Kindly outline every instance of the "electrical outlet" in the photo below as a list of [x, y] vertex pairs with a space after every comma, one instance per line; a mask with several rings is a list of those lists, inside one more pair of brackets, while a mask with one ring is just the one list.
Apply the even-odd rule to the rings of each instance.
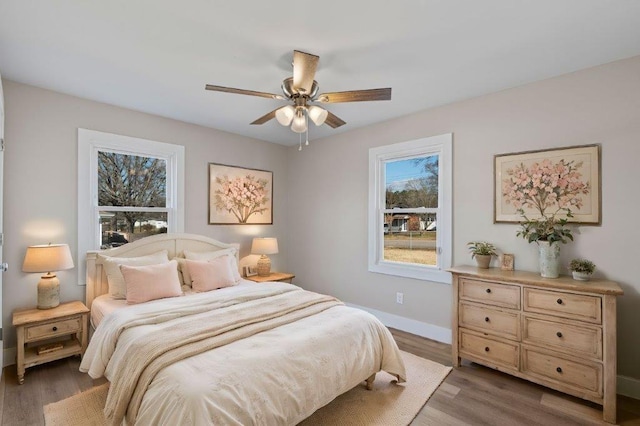
[[403, 304], [403, 293], [399, 292], [397, 292], [396, 295], [396, 303], [401, 304]]

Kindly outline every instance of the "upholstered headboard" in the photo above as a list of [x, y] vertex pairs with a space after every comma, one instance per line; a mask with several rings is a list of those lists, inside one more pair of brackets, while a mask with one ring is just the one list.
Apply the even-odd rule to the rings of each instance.
[[163, 250], [167, 250], [170, 259], [174, 257], [184, 257], [183, 251], [214, 251], [233, 247], [237, 249], [235, 256], [239, 257], [239, 244], [228, 244], [203, 236], [192, 234], [161, 234], [144, 238], [117, 248], [97, 251], [88, 251], [86, 259], [86, 304], [90, 309], [93, 299], [108, 292], [108, 285], [107, 278], [102, 265], [103, 260], [98, 254], [111, 257], [136, 257], [151, 254]]

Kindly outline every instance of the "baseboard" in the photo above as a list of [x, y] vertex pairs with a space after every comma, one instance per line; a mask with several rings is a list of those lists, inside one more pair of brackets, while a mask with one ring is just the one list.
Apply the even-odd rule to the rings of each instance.
[[3, 368], [7, 366], [14, 365], [16, 362], [16, 347], [12, 347], [14, 348], [7, 348], [3, 350]]
[[363, 310], [370, 313], [376, 317], [386, 326], [444, 343], [451, 344], [451, 329], [438, 326], [407, 318], [370, 308], [348, 303], [345, 305]]
[[618, 375], [617, 378], [617, 393], [626, 396], [636, 399], [640, 399], [640, 380], [634, 378]]

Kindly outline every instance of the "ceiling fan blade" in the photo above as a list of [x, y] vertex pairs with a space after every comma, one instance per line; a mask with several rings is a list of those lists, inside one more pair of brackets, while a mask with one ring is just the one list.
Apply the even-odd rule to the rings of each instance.
[[275, 118], [276, 112], [277, 110], [281, 108], [282, 107], [279, 107], [272, 111], [257, 119], [251, 123], [249, 124], [254, 125], [259, 125], [263, 124], [272, 119]]
[[325, 93], [319, 95], [316, 100], [323, 103], [332, 103], [349, 102], [368, 101], [391, 100], [391, 96], [392, 88], [381, 88], [379, 89], [374, 89], [350, 91]]
[[300, 51], [294, 50], [293, 59], [293, 83], [294, 89], [298, 90], [299, 93], [308, 95], [312, 88], [319, 59], [319, 56], [314, 55]]
[[204, 89], [208, 90], [229, 93], [237, 94], [241, 94], [245, 95], [262, 97], [272, 99], [284, 100], [284, 96], [269, 93], [240, 89], [221, 86], [207, 84]]
[[328, 111], [328, 115], [324, 123], [328, 125], [333, 128], [337, 128], [347, 123], [335, 115]]

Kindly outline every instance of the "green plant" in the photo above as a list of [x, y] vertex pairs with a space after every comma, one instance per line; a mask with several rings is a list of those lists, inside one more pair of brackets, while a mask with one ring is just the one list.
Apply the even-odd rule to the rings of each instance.
[[591, 274], [595, 271], [596, 265], [592, 262], [588, 260], [579, 258], [571, 260], [569, 267], [571, 271], [579, 272]]
[[479, 241], [477, 242], [471, 242], [467, 243], [469, 250], [472, 254], [472, 259], [477, 255], [484, 255], [497, 256], [496, 248], [492, 243]]
[[[525, 220], [520, 223], [521, 229], [517, 232], [517, 236], [522, 237], [530, 243], [540, 241], [548, 241], [549, 243], [558, 242], [565, 243], [569, 240], [573, 241], [572, 229], [567, 228], [568, 218], [574, 217], [569, 209], [560, 209], [550, 216], [544, 216], [538, 219], [530, 219], [525, 215], [523, 209], [517, 210]], [[566, 218], [557, 218], [556, 215], [561, 210], [566, 210]]]

